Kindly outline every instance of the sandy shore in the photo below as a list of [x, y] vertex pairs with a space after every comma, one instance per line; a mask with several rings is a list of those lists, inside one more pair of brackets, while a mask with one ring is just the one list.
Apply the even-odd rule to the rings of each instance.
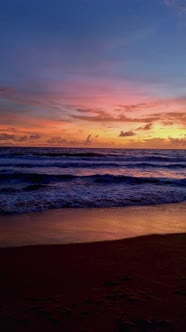
[[60, 244], [86, 242], [91, 242], [107, 240], [114, 240], [153, 234], [183, 233], [186, 232], [186, 203], [160, 205], [154, 206], [139, 206], [116, 208], [87, 208], [50, 210], [42, 212], [37, 212], [28, 214], [16, 215], [8, 215], [0, 216], [0, 247], [7, 246], [17, 246], [41, 244]]
[[140, 331], [186, 331], [186, 234], [156, 235], [109, 242], [64, 245], [36, 246], [0, 249], [0, 273], [1, 277], [0, 290], [0, 313], [1, 331], [33, 331], [46, 331], [83, 332]]

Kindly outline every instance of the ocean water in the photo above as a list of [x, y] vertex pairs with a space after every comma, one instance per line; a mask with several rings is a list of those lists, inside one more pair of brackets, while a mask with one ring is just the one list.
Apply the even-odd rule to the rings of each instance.
[[0, 214], [15, 214], [59, 208], [82, 207], [112, 207], [140, 205], [150, 205], [181, 202], [186, 200], [186, 150], [139, 150], [117, 149], [85, 149], [63, 148], [0, 148]]

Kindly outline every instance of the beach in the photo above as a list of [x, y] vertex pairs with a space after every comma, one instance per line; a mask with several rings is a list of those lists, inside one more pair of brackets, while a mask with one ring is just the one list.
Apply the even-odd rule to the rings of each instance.
[[109, 240], [115, 240], [146, 235], [157, 234], [182, 233], [186, 232], [186, 202], [176, 204], [166, 204], [150, 206], [139, 206], [116, 208], [78, 208], [60, 209], [22, 214], [0, 215], [0, 247], [3, 247], [48, 244], [64, 244], [84, 242], [93, 242]]
[[184, 331], [186, 326], [186, 230], [185, 225], [186, 207], [185, 203], [158, 206], [104, 209], [67, 209], [19, 215], [1, 216], [0, 255], [0, 273], [1, 277], [0, 290], [0, 318], [2, 331], [63, 331], [67, 332], [80, 331], [95, 332], [110, 331]]
[[14, 248], [0, 248], [0, 271], [1, 275], [0, 292], [0, 318], [2, 331], [97, 331], [184, 331], [186, 326], [186, 234], [173, 234], [169, 235], [155, 235], [115, 241], [81, 244], [30, 246]]

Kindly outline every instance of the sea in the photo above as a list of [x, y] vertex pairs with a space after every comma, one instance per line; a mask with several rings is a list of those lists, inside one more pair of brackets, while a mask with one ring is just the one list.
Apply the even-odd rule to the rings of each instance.
[[0, 147], [0, 214], [21, 214], [36, 211], [42, 211], [50, 209], [85, 208], [96, 208], [152, 205], [182, 202], [186, 200], [186, 150], [150, 150], [128, 149], [107, 149], [79, 148], [50, 148]]

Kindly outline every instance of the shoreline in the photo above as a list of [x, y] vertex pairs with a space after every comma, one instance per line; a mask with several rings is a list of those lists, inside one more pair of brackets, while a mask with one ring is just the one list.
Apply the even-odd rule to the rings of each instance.
[[[4, 332], [39, 332], [43, 330], [47, 332], [128, 332], [183, 332], [186, 328], [186, 203], [164, 205], [98, 209], [60, 209], [21, 215], [0, 217], [0, 262], [0, 273], [1, 277], [0, 290], [0, 316], [1, 326]], [[5, 246], [11, 242], [12, 246]]]
[[25, 332], [38, 331], [56, 332], [63, 331], [74, 332], [101, 332], [105, 331], [112, 332], [128, 331], [133, 332], [149, 331], [168, 332], [180, 332], [186, 329], [186, 233], [181, 234], [155, 235], [132, 238], [122, 240], [91, 243], [85, 243], [62, 245], [42, 245], [0, 249], [0, 269], [1, 277], [0, 290], [1, 294], [0, 303], [0, 319], [2, 331]]
[[41, 212], [35, 212], [24, 214], [0, 216], [0, 247], [10, 247], [45, 244], [62, 244], [88, 242], [94, 242], [123, 239], [146, 235], [157, 234], [180, 233], [186, 232], [186, 202], [180, 203], [158, 205], [103, 208], [74, 208], [49, 210]]

